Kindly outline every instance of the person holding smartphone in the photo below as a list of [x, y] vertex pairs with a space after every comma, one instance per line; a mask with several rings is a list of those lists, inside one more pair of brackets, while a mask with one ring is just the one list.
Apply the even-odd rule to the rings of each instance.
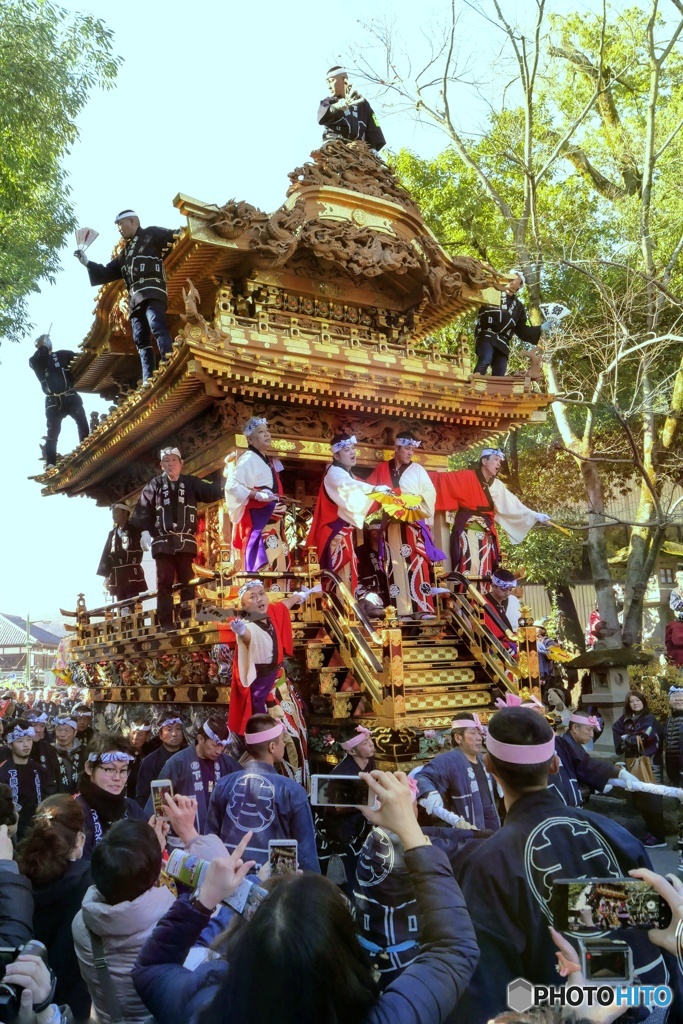
[[196, 899], [180, 897], [142, 949], [132, 974], [136, 989], [156, 1020], [163, 1024], [176, 1020], [179, 1005], [188, 1024], [230, 1024], [248, 1020], [252, 1024], [298, 1024], [302, 1021], [355, 1021], [365, 1023], [448, 1021], [477, 961], [478, 953], [469, 916], [445, 853], [432, 846], [415, 819], [411, 791], [405, 774], [375, 771], [362, 775], [378, 805], [364, 812], [371, 824], [395, 833], [399, 837], [413, 882], [422, 931], [419, 955], [381, 994], [369, 959], [358, 942], [357, 926], [347, 904], [336, 886], [316, 874], [291, 875], [279, 881], [227, 948], [226, 959], [202, 964], [193, 973], [182, 965], [217, 904], [231, 897], [254, 864], [242, 859], [253, 837], [245, 835], [230, 858], [212, 861]]

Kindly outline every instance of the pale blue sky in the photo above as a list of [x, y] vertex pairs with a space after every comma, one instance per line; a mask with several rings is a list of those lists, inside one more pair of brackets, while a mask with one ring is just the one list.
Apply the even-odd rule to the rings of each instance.
[[[388, 11], [415, 48], [422, 48], [421, 27], [448, 8], [447, 0], [425, 5], [411, 0], [395, 0], [391, 3], [348, 0], [342, 5], [309, 0], [286, 3], [267, 0], [246, 4], [197, 0], [191, 4], [174, 0], [117, 0], [117, 4], [61, 0], [61, 7], [98, 14], [116, 32], [115, 51], [125, 58], [113, 91], [95, 93], [79, 121], [80, 139], [66, 162], [79, 222], [101, 232], [89, 255], [106, 263], [116, 236], [112, 218], [121, 209], [133, 205], [144, 223], [174, 227], [181, 223], [172, 202], [178, 191], [211, 203], [241, 198], [270, 211], [284, 200], [288, 172], [305, 161], [321, 137], [315, 116], [319, 98], [325, 94], [324, 71], [345, 56], [362, 31], [361, 24]], [[41, 470], [38, 444], [45, 431], [43, 395], [27, 361], [33, 351], [32, 339], [18, 346], [5, 342], [0, 349], [0, 436], [4, 442], [5, 498], [0, 509], [3, 558], [0, 580], [0, 611], [52, 618], [59, 607], [72, 608], [80, 590], [91, 606], [102, 602], [102, 587], [95, 571], [110, 522], [110, 513], [87, 499], [42, 498], [39, 486], [26, 478]], [[75, 349], [90, 329], [96, 290], [90, 288], [85, 270], [70, 256], [75, 245], [71, 239], [63, 252], [63, 268], [54, 286], [46, 286], [29, 303], [36, 336], [52, 325], [54, 347]], [[437, 133], [417, 126], [409, 119], [391, 116], [381, 101], [375, 105], [391, 148], [409, 146], [427, 157], [442, 148]], [[492, 30], [482, 30], [469, 14], [462, 23], [461, 54], [494, 50], [498, 43]], [[75, 425], [67, 419], [62, 430], [59, 451], [68, 453], [76, 443]], [[83, 395], [86, 411], [107, 408], [97, 396]], [[462, 91], [462, 110], [471, 110], [472, 96]]]

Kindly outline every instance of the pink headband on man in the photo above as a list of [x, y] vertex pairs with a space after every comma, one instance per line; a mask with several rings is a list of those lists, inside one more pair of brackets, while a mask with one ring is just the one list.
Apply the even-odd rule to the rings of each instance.
[[284, 732], [284, 727], [282, 723], [278, 723], [270, 729], [256, 733], [246, 733], [244, 737], [246, 744], [258, 744], [275, 740]]
[[472, 720], [466, 719], [453, 719], [451, 725], [451, 729], [457, 729], [476, 728], [482, 732], [486, 732], [485, 728], [477, 714], [473, 714]]
[[582, 725], [589, 725], [595, 728], [599, 728], [599, 723], [596, 716], [582, 716], [572, 713], [569, 718], [569, 722], [572, 723]]
[[487, 751], [495, 758], [507, 763], [522, 765], [530, 765], [541, 764], [551, 758], [555, 752], [555, 737], [542, 744], [525, 745], [504, 743], [495, 739], [489, 732], [486, 743]]
[[347, 751], [350, 751], [366, 739], [371, 736], [371, 731], [363, 726], [359, 725], [356, 730], [357, 734], [344, 742], [341, 743], [341, 748]]

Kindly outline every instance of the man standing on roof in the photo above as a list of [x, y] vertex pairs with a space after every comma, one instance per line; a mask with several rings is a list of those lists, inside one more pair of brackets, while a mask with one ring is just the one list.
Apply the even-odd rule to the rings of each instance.
[[162, 473], [154, 478], [143, 488], [130, 520], [130, 525], [148, 533], [142, 537], [142, 550], [150, 550], [156, 563], [157, 579], [157, 622], [162, 631], [173, 629], [173, 586], [176, 582], [184, 586], [180, 593], [182, 619], [183, 605], [194, 597], [193, 589], [186, 586], [192, 577], [192, 563], [197, 554], [196, 536], [198, 515], [197, 506], [199, 502], [210, 503], [219, 501], [222, 496], [222, 483], [220, 479], [210, 483], [194, 476], [182, 475], [184, 463], [179, 448], [163, 448], [160, 453]]
[[380, 526], [380, 555], [388, 582], [390, 598], [396, 607], [399, 617], [430, 619], [435, 617], [431, 567], [435, 561], [441, 561], [447, 556], [435, 547], [431, 531], [435, 506], [436, 492], [427, 472], [413, 457], [421, 443], [409, 430], [397, 434], [393, 458], [378, 465], [368, 479], [368, 483], [388, 485], [394, 493], [414, 495], [422, 499], [418, 508], [421, 518], [408, 522], [383, 514]]
[[63, 420], [67, 415], [74, 419], [78, 430], [79, 441], [83, 441], [89, 434], [89, 428], [82, 400], [75, 389], [73, 376], [69, 367], [78, 354], [70, 350], [61, 350], [54, 352], [49, 335], [41, 335], [35, 342], [36, 352], [29, 360], [29, 365], [34, 371], [46, 396], [45, 406], [47, 433], [44, 453], [46, 469], [54, 468], [56, 462], [57, 446]]
[[318, 112], [318, 123], [324, 127], [323, 144], [333, 139], [349, 141], [364, 140], [375, 154], [387, 144], [369, 102], [349, 84], [349, 72], [341, 66], [334, 66], [327, 73], [327, 82], [330, 95], [321, 101]]
[[[286, 507], [282, 499], [283, 489], [279, 474], [283, 467], [281, 462], [267, 455], [272, 440], [266, 418], [252, 416], [242, 429], [248, 443], [248, 449], [236, 460], [231, 456], [226, 457], [225, 481], [225, 501], [232, 528], [232, 546], [241, 559], [243, 571], [256, 572], [263, 570], [287, 572], [290, 562], [284, 531], [284, 516]], [[272, 589], [282, 589], [277, 583]]]
[[455, 515], [451, 531], [450, 548], [452, 570], [475, 576], [490, 575], [497, 567], [500, 560], [500, 552], [496, 524], [501, 524], [512, 544], [520, 544], [535, 524], [549, 522], [549, 515], [529, 510], [497, 477], [505, 456], [501, 449], [483, 448], [476, 468], [431, 474], [437, 490], [436, 511], [454, 511]]
[[522, 271], [514, 269], [510, 271], [511, 279], [501, 293], [498, 304], [485, 304], [480, 307], [475, 324], [475, 349], [478, 360], [474, 370], [475, 374], [485, 375], [490, 366], [492, 376], [502, 376], [506, 374], [510, 343], [514, 334], [523, 341], [534, 345], [538, 345], [542, 333], [546, 333], [551, 325], [546, 321], [542, 326], [532, 326], [527, 323], [527, 314], [524, 306], [517, 296], [527, 282]]
[[140, 356], [143, 384], [156, 370], [156, 360], [152, 342], [152, 334], [156, 340], [162, 360], [171, 354], [172, 340], [166, 321], [167, 293], [163, 256], [175, 237], [176, 231], [154, 226], [142, 229], [137, 215], [132, 209], [125, 209], [118, 214], [115, 221], [124, 242], [123, 250], [106, 265], [98, 264], [89, 260], [82, 249], [77, 249], [74, 255], [88, 270], [91, 285], [101, 285], [123, 279], [128, 292], [133, 339]]

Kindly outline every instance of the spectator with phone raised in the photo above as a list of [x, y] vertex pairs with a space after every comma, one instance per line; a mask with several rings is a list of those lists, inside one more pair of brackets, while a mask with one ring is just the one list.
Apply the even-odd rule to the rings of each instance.
[[[554, 951], [546, 928], [552, 919], [551, 898], [554, 879], [624, 877], [632, 868], [650, 866], [644, 846], [624, 828], [601, 815], [566, 805], [558, 795], [548, 789], [548, 776], [558, 770], [553, 730], [545, 718], [528, 708], [512, 707], [496, 712], [489, 721], [485, 764], [503, 790], [507, 813], [503, 827], [485, 842], [485, 856], [481, 856], [479, 844], [472, 844], [454, 858], [454, 868], [474, 923], [482, 958], [459, 1008], [466, 1024], [484, 1024], [507, 1004], [507, 985], [520, 976], [533, 984], [552, 985], [557, 979]], [[657, 956], [642, 930], [624, 927], [619, 934], [632, 948], [634, 967], [642, 984], [666, 984], [669, 972], [661, 956]]]
[[401, 841], [413, 882], [423, 932], [418, 958], [380, 995], [367, 954], [359, 944], [354, 920], [339, 889], [323, 877], [307, 873], [284, 877], [241, 929], [224, 960], [201, 966], [194, 974], [181, 966], [217, 904], [232, 895], [254, 864], [241, 859], [252, 838], [247, 834], [228, 860], [216, 860], [210, 865], [194, 906], [186, 896], [177, 901], [143, 949], [133, 972], [134, 985], [159, 1024], [175, 1024], [180, 1005], [187, 1024], [273, 1024], [306, 1024], [333, 1020], [365, 1024], [446, 1021], [475, 966], [478, 954], [471, 923], [445, 854], [430, 844], [415, 819], [410, 788], [404, 773], [375, 772], [362, 775], [380, 806], [363, 810], [371, 824], [394, 832]]

